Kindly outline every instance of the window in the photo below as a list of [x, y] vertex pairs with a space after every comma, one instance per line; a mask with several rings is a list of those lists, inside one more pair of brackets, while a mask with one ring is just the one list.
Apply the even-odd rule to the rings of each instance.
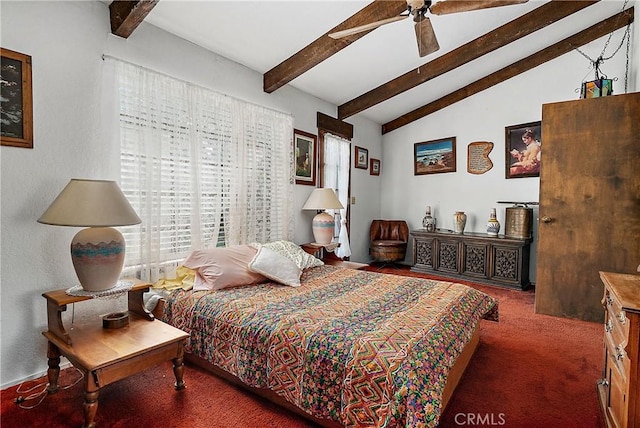
[[333, 210], [336, 220], [336, 230], [335, 234], [338, 238], [340, 245], [336, 250], [336, 255], [341, 258], [349, 257], [351, 254], [349, 242], [347, 222], [347, 211], [349, 199], [350, 159], [350, 141], [329, 133], [324, 133], [323, 144], [323, 187], [329, 187], [334, 189], [340, 201], [345, 208], [341, 210]]
[[128, 246], [124, 274], [135, 274], [146, 280], [153, 281], [162, 276], [162, 268], [180, 263], [194, 249], [253, 242], [265, 242], [280, 239], [291, 239], [293, 235], [293, 188], [292, 119], [289, 115], [243, 101], [127, 63], [117, 62], [116, 67], [119, 97], [121, 188], [142, 220], [140, 225], [122, 229]]

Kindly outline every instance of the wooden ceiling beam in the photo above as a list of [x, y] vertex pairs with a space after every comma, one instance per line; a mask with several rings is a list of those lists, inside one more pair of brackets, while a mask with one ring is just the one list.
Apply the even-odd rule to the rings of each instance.
[[371, 30], [339, 39], [331, 39], [328, 34], [399, 15], [408, 8], [405, 0], [376, 0], [317, 39], [313, 42], [267, 72], [263, 76], [263, 90], [269, 94], [283, 86], [370, 32]]
[[536, 31], [599, 1], [571, 1], [553, 0], [479, 37], [474, 40], [451, 51], [378, 87], [343, 104], [338, 107], [338, 116], [341, 120], [354, 115], [454, 69]]
[[382, 134], [390, 132], [401, 127], [482, 91], [567, 53], [577, 48], [604, 36], [633, 22], [634, 18], [634, 8], [632, 7], [559, 42], [554, 44], [508, 66], [428, 104], [387, 123], [382, 126]]
[[143, 22], [145, 18], [160, 0], [147, 0], [129, 1], [115, 0], [109, 5], [111, 29], [112, 34], [125, 38], [128, 38], [139, 25]]

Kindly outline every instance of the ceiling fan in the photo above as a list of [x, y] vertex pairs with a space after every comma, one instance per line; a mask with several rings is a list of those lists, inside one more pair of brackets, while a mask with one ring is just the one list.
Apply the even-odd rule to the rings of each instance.
[[407, 12], [394, 17], [384, 19], [348, 29], [329, 34], [330, 38], [339, 39], [363, 32], [372, 30], [380, 26], [408, 18], [409, 16], [413, 16], [414, 25], [418, 47], [419, 56], [423, 57], [438, 50], [439, 46], [435, 33], [429, 18], [425, 16], [427, 12], [436, 15], [441, 15], [482, 9], [524, 3], [529, 0], [444, 0], [434, 3], [430, 0], [406, 0], [407, 4]]

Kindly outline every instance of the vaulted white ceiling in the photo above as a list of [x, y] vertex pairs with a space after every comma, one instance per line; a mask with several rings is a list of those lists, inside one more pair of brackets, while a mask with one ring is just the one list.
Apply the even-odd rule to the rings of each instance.
[[[149, 23], [248, 67], [260, 73], [267, 72], [370, 3], [370, 1], [337, 0], [263, 1], [218, 1], [160, 0], [144, 20]], [[382, 26], [288, 83], [299, 89], [336, 105], [340, 105], [409, 71], [423, 66], [428, 67], [428, 62], [546, 3], [541, 0], [529, 0], [528, 3], [447, 15], [429, 15], [440, 45], [440, 50], [421, 59], [418, 55], [412, 20], [405, 20]], [[625, 2], [616, 0], [603, 0], [536, 32], [368, 109], [359, 113], [378, 123], [383, 124], [426, 104], [603, 20], [621, 11]], [[578, 54], [569, 53], [576, 57], [576, 66], [587, 71], [589, 67], [588, 61]], [[597, 52], [590, 52], [596, 57], [604, 44], [595, 42]], [[627, 8], [635, 2], [629, 1]]]

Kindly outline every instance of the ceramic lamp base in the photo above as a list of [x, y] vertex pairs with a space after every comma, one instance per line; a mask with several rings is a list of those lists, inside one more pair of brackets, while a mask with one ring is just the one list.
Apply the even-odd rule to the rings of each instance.
[[125, 248], [125, 242], [121, 233], [115, 229], [107, 227], [97, 227], [84, 229], [77, 233], [71, 242], [71, 256], [77, 276], [83, 289], [87, 291], [102, 291], [115, 287], [121, 274], [124, 262]]
[[314, 237], [316, 243], [321, 244], [329, 244], [333, 240], [335, 225], [335, 221], [333, 216], [325, 212], [321, 212], [314, 217], [312, 223], [312, 229]]

